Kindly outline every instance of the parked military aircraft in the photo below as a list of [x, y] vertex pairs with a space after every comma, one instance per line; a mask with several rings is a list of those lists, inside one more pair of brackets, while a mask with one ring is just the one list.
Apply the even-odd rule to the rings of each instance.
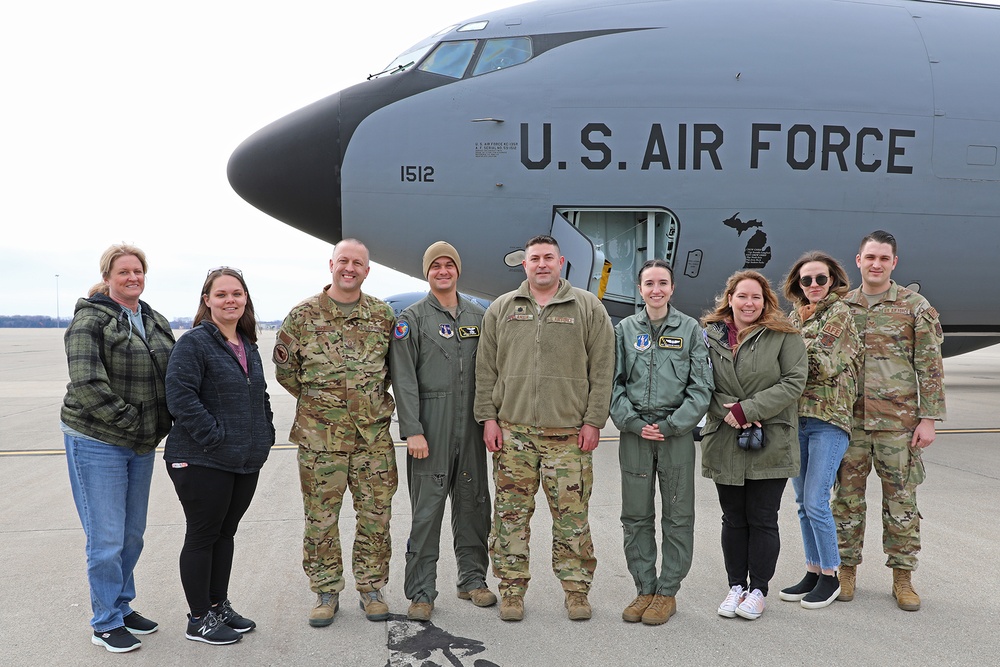
[[541, 0], [462, 21], [422, 41], [367, 80], [284, 117], [246, 139], [229, 160], [231, 186], [248, 202], [282, 221], [328, 242], [354, 236], [368, 243], [378, 262], [419, 277], [422, 247], [447, 238], [464, 256], [463, 290], [491, 299], [522, 281], [519, 250], [532, 235], [551, 232], [560, 240], [570, 281], [601, 293], [610, 313], [619, 317], [635, 312], [635, 270], [649, 256], [666, 258], [676, 269], [675, 305], [696, 317], [709, 306], [731, 271], [755, 267], [777, 281], [803, 251], [826, 249], [852, 269], [860, 237], [874, 229], [889, 229], [900, 242], [896, 282], [917, 288], [940, 310], [948, 355], [1000, 342], [1000, 163], [1000, 9], [967, 3], [912, 0], [673, 0], [615, 3], [604, 0]]

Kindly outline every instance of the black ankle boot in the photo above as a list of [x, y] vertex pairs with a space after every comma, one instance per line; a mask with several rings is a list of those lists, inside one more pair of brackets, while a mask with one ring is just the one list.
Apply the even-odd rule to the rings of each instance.
[[801, 606], [807, 609], [817, 609], [825, 607], [832, 603], [840, 593], [840, 583], [836, 574], [831, 575], [821, 574], [815, 588], [802, 598], [800, 602]]
[[787, 601], [800, 601], [809, 593], [814, 589], [819, 580], [819, 573], [807, 572], [802, 580], [793, 586], [781, 590], [779, 594], [780, 599]]

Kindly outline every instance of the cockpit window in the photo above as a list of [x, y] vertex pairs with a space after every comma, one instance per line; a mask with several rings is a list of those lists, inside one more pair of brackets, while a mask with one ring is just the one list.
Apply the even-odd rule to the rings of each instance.
[[421, 45], [399, 56], [383, 70], [376, 74], [369, 76], [369, 79], [376, 78], [386, 75], [398, 73], [409, 69], [416, 63], [420, 61], [433, 45], [433, 43]]
[[502, 69], [523, 63], [531, 58], [532, 52], [531, 40], [527, 37], [492, 39], [486, 42], [474, 69], [473, 76]]
[[441, 42], [419, 67], [420, 70], [443, 75], [458, 79], [462, 78], [474, 53], [476, 45], [475, 39], [470, 41], [446, 42]]

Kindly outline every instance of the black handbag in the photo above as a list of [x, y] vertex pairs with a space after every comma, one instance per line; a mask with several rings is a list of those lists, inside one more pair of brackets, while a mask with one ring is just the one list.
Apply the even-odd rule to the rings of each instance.
[[761, 426], [753, 425], [741, 431], [738, 435], [737, 443], [740, 448], [744, 450], [758, 450], [763, 448], [766, 443], [765, 435]]

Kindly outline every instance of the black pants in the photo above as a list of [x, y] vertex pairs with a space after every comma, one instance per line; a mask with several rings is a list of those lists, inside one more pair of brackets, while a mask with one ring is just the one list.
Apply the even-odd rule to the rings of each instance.
[[192, 617], [200, 617], [213, 606], [227, 599], [234, 552], [234, 537], [240, 521], [250, 504], [256, 489], [259, 473], [241, 474], [200, 466], [191, 465], [181, 468], [173, 468], [168, 462], [167, 469], [185, 513], [187, 524], [184, 544], [180, 556], [180, 577]]
[[721, 507], [723, 511], [721, 542], [730, 587], [739, 585], [750, 591], [758, 588], [766, 596], [768, 592], [768, 584], [774, 573], [780, 549], [780, 541], [778, 525], [778, 512], [782, 495], [787, 479], [746, 480], [742, 486], [716, 484]]

